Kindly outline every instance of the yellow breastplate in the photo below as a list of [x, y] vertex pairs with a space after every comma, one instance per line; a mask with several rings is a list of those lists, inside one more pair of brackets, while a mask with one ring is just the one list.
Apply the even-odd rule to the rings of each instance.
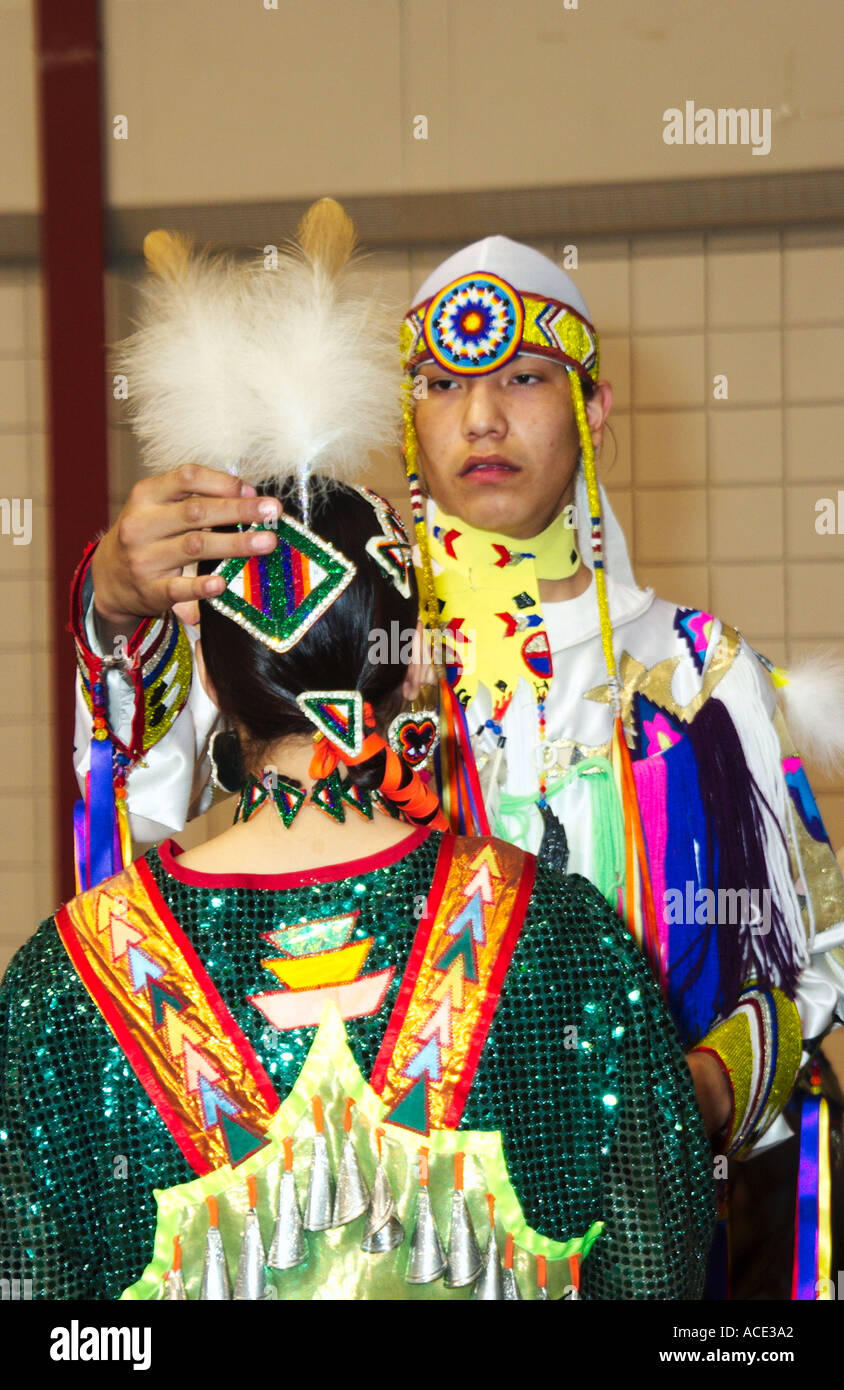
[[[474, 1259], [465, 1216], [476, 1233], [481, 1282], [488, 1278], [492, 1297], [559, 1298], [577, 1285], [579, 1264], [602, 1229], [596, 1221], [584, 1235], [559, 1243], [528, 1227], [507, 1172], [500, 1134], [436, 1128], [423, 1137], [385, 1120], [387, 1106], [365, 1080], [351, 1052], [340, 1013], [329, 1003], [301, 1073], [265, 1132], [269, 1143], [234, 1169], [228, 1164], [192, 1181], [155, 1193], [158, 1211], [153, 1258], [142, 1275], [121, 1297], [131, 1300], [214, 1297], [348, 1300], [463, 1299], [473, 1297], [474, 1279], [454, 1288], [449, 1285]], [[462, 1199], [455, 1197], [455, 1172], [462, 1168]], [[317, 1117], [321, 1119], [323, 1139], [317, 1138]], [[290, 1268], [272, 1267], [298, 1258]], [[366, 1187], [361, 1197], [357, 1173]], [[343, 1195], [338, 1210], [336, 1184]]]

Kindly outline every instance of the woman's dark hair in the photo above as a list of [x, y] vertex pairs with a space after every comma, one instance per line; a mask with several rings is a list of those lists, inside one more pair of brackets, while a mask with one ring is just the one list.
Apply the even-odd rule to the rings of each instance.
[[[411, 567], [410, 597], [404, 598], [366, 549], [367, 540], [382, 533], [373, 505], [352, 488], [330, 485], [316, 476], [310, 483], [309, 528], [353, 563], [357, 572], [349, 585], [294, 646], [284, 653], [275, 652], [205, 600], [200, 603], [202, 654], [226, 723], [240, 726], [244, 733], [243, 763], [255, 767], [269, 746], [288, 736], [314, 734], [314, 727], [295, 703], [296, 696], [307, 690], [358, 690], [372, 706], [381, 730], [401, 707], [400, 687], [406, 672], [410, 636], [418, 620], [418, 596]], [[301, 519], [296, 480], [279, 487], [261, 487], [258, 492], [280, 499], [285, 515]], [[200, 561], [200, 573], [211, 573], [218, 561]]]

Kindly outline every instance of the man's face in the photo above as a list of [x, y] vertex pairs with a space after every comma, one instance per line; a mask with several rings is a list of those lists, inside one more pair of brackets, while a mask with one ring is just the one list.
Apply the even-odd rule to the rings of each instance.
[[[461, 518], [477, 529], [496, 531], [515, 538], [533, 537], [546, 528], [572, 499], [579, 448], [579, 441], [567, 373], [562, 365], [541, 357], [519, 355], [495, 372], [474, 377], [458, 376], [430, 362], [417, 369], [427, 380], [427, 397], [417, 400], [415, 414], [421, 470], [432, 496], [445, 513]], [[586, 410], [596, 447], [612, 401], [609, 385], [602, 382]]]

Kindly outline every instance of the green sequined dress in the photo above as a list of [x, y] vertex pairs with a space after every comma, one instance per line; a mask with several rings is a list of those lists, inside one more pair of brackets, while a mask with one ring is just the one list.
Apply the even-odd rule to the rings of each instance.
[[[525, 921], [462, 1119], [460, 1129], [501, 1131], [509, 1174], [529, 1225], [557, 1241], [580, 1235], [597, 1219], [606, 1225], [583, 1265], [582, 1298], [700, 1298], [714, 1219], [711, 1155], [676, 1032], [642, 957], [609, 907], [579, 875], [563, 879], [539, 868]], [[156, 1213], [153, 1190], [189, 1181], [193, 1174], [71, 964], [52, 918], [15, 955], [0, 989], [0, 1201], [0, 1278], [27, 1280], [34, 1299], [112, 1299], [139, 1277], [150, 1258]], [[168, 846], [145, 856], [160, 891], [282, 1097], [288, 1093], [306, 1058], [316, 1029], [277, 1032], [246, 998], [267, 988], [265, 933], [287, 922], [358, 911], [356, 936], [375, 938], [367, 966], [398, 968], [379, 1012], [347, 1022], [349, 1042], [364, 1076], [370, 1075], [414, 937], [418, 905], [431, 886], [440, 838], [434, 833], [407, 853], [398, 845], [386, 864], [355, 876], [291, 887], [215, 883], [210, 877], [179, 869]]]

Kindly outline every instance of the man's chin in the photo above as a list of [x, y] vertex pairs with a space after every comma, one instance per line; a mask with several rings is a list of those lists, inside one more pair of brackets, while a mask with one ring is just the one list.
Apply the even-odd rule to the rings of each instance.
[[459, 508], [456, 514], [476, 529], [495, 532], [510, 536], [533, 534], [530, 530], [530, 519], [521, 515], [520, 511], [513, 507], [513, 497], [485, 495], [468, 499]]

